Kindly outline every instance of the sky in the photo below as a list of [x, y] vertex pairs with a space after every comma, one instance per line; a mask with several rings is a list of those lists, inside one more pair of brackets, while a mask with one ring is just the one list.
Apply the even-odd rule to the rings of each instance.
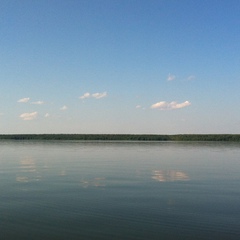
[[0, 0], [0, 134], [41, 134], [45, 133], [114, 134], [217, 134], [227, 133], [240, 134], [240, 0], [86, 0]]

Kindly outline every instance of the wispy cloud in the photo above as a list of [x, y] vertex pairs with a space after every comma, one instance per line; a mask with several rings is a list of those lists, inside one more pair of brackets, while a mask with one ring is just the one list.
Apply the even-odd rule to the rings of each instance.
[[85, 93], [81, 96], [78, 98], [83, 99], [90, 98], [91, 96], [92, 95], [88, 92]]
[[107, 92], [102, 92], [104, 93], [96, 93], [92, 94], [92, 98], [93, 97], [97, 99], [103, 98], [107, 96]]
[[37, 112], [33, 112], [31, 113], [24, 113], [20, 115], [20, 118], [23, 120], [32, 120], [36, 118], [38, 114]]
[[188, 106], [192, 104], [188, 101], [186, 101], [182, 103], [178, 103], [174, 101], [170, 102], [162, 101], [156, 103], [151, 106], [152, 109], [167, 110], [171, 110], [183, 108]]
[[50, 115], [51, 114], [47, 113], [43, 116], [46, 118], [50, 117]]
[[63, 111], [64, 111], [68, 109], [66, 105], [64, 105], [64, 106], [59, 109]]
[[107, 96], [107, 92], [97, 93], [89, 94], [91, 93], [87, 92], [85, 93], [81, 96], [78, 98], [82, 99], [91, 98], [99, 99], [103, 98]]
[[140, 105], [137, 105], [135, 108], [137, 109], [146, 110], [146, 108]]
[[26, 103], [31, 99], [29, 98], [21, 98], [23, 99], [20, 99], [16, 102], [22, 103]]
[[191, 75], [187, 77], [187, 80], [190, 81], [195, 79], [197, 77], [193, 75]]
[[37, 101], [35, 102], [30, 103], [32, 104], [41, 105], [45, 103], [42, 101]]
[[176, 79], [176, 76], [172, 74], [169, 73], [167, 79], [167, 81], [172, 81]]

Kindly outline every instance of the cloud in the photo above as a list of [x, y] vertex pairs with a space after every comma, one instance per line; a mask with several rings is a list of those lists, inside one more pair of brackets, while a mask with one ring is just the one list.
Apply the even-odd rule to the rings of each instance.
[[171, 110], [183, 108], [188, 106], [192, 104], [188, 101], [186, 101], [182, 103], [178, 103], [174, 101], [169, 103], [170, 102], [162, 101], [157, 103], [156, 103], [151, 106], [152, 109], [167, 110]]
[[172, 81], [176, 79], [176, 76], [172, 74], [169, 73], [167, 79], [167, 81]]
[[51, 116], [49, 115], [51, 114], [47, 113], [45, 114], [45, 118], [47, 118]]
[[193, 81], [196, 77], [193, 75], [189, 75], [191, 76], [188, 76], [187, 80], [191, 81], [192, 79]]
[[20, 115], [20, 118], [22, 118], [22, 120], [32, 120], [36, 118], [38, 114], [37, 112], [34, 112], [30, 113], [24, 113]]
[[78, 98], [83, 99], [90, 98], [91, 96], [91, 94], [87, 92], [85, 93], [81, 96]]
[[42, 101], [38, 101], [36, 102], [32, 102], [31, 104], [41, 105], [45, 103]]
[[64, 111], [68, 109], [66, 105], [64, 105], [64, 106], [59, 109], [63, 111]]
[[92, 98], [93, 96], [94, 98], [99, 99], [107, 96], [107, 92], [102, 92], [104, 93], [96, 93], [92, 94]]
[[137, 105], [135, 108], [137, 109], [146, 110], [146, 108], [140, 105]]
[[23, 99], [20, 99], [16, 102], [22, 103], [26, 103], [31, 99], [29, 98], [21, 98]]
[[99, 93], [95, 93], [91, 94], [88, 92], [84, 93], [82, 96], [78, 97], [81, 99], [92, 98], [90, 97], [97, 99], [103, 98], [107, 96], [107, 92]]

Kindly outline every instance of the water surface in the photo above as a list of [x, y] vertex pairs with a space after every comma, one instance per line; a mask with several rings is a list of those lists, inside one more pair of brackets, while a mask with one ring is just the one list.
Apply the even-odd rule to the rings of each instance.
[[194, 142], [190, 143], [179, 142], [106, 142], [48, 141], [44, 142], [34, 141], [0, 141], [0, 239], [129, 239], [240, 239], [240, 145], [233, 143]]

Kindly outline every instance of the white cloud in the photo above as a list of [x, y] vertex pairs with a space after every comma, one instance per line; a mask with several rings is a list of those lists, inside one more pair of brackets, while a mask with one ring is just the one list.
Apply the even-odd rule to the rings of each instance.
[[34, 112], [30, 113], [24, 113], [20, 115], [20, 119], [21, 118], [24, 120], [32, 120], [36, 118], [38, 114], [37, 112]]
[[59, 109], [63, 111], [67, 110], [67, 106], [65, 104], [64, 106]]
[[94, 98], [99, 99], [107, 96], [107, 92], [102, 92], [104, 93], [96, 93], [92, 94], [92, 98], [93, 96]]
[[193, 81], [196, 77], [193, 75], [189, 75], [191, 76], [188, 76], [187, 80], [191, 81], [192, 79]]
[[142, 105], [137, 105], [136, 108], [137, 109], [143, 108], [140, 106]]
[[172, 74], [169, 73], [167, 79], [167, 81], [172, 81], [176, 79], [176, 76]]
[[31, 99], [29, 98], [21, 98], [23, 99], [20, 99], [16, 102], [22, 103], [26, 103]]
[[51, 116], [49, 115], [51, 114], [47, 113], [45, 114], [45, 118], [47, 118]]
[[85, 99], [91, 97], [91, 94], [87, 92], [85, 93], [81, 96], [78, 98], [82, 99]]
[[170, 102], [162, 101], [157, 103], [156, 103], [151, 106], [152, 109], [167, 110], [171, 110], [183, 108], [188, 106], [192, 104], [188, 101], [186, 101], [182, 103], [178, 103], [174, 101], [169, 103]]
[[32, 102], [31, 104], [41, 105], [45, 103], [42, 101], [38, 101], [36, 102]]
[[90, 97], [97, 99], [103, 98], [107, 96], [107, 92], [99, 93], [95, 93], [91, 94], [88, 92], [84, 93], [82, 96], [78, 97], [81, 99], [92, 98]]

